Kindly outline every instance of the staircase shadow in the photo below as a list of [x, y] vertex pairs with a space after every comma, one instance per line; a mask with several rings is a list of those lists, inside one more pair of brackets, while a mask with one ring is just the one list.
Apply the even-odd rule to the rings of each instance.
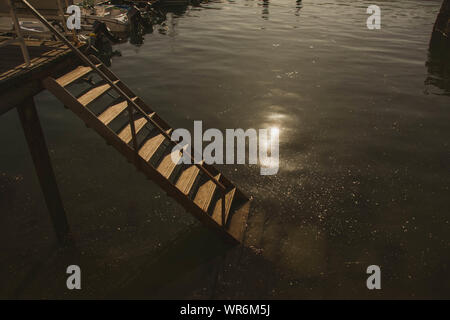
[[226, 243], [212, 231], [200, 225], [196, 225], [157, 251], [152, 251], [149, 255], [142, 257], [143, 261], [137, 261], [133, 262], [134, 268], [133, 272], [127, 272], [129, 276], [121, 281], [116, 288], [110, 293], [109, 298], [135, 299], [144, 299], [157, 298], [159, 292], [174, 283], [187, 278], [192, 271], [206, 265], [215, 260], [224, 256], [228, 251], [237, 246]]

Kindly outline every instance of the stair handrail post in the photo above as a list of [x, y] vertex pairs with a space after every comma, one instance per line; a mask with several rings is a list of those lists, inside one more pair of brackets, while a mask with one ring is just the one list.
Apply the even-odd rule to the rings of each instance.
[[31, 64], [30, 56], [24, 38], [22, 34], [21, 29], [17, 15], [15, 10], [14, 1], [12, 0], [8, 0], [8, 3], [10, 7], [10, 14], [13, 21], [14, 27], [14, 31], [16, 35], [16, 38], [19, 43], [21, 50], [25, 63], [25, 67], [29, 67]]
[[136, 131], [134, 119], [134, 110], [132, 105], [128, 103], [127, 102], [127, 107], [129, 115], [130, 129], [132, 137], [132, 142], [133, 148], [136, 155], [138, 152], [138, 147], [136, 135]]
[[[59, 14], [62, 15], [62, 22], [63, 28], [65, 33], [68, 34], [67, 23], [66, 25], [65, 21], [66, 23], [65, 18], [64, 12], [65, 14], [63, 7], [61, 3], [61, 0], [56, 0], [58, 8]], [[66, 2], [65, 0], [66, 7], [67, 9], [68, 5], [67, 0]]]
[[[127, 100], [128, 104], [131, 104], [135, 109], [139, 111], [146, 120], [150, 122], [159, 130], [161, 134], [169, 140], [172, 144], [176, 145], [176, 142], [172, 140], [170, 135], [166, 133], [164, 129], [160, 126], [139, 107], [136, 102], [132, 99], [113, 81], [102, 71], [88, 58], [76, 47], [63, 35], [55, 28], [49, 23], [47, 19], [40, 14], [33, 6], [29, 4], [27, 0], [18, 0], [20, 1], [25, 4], [25, 5], [49, 30], [55, 34], [55, 36], [68, 46], [81, 60], [98, 73], [100, 77], [104, 80], [115, 90], [122, 96]], [[207, 175], [210, 180], [223, 191], [227, 188], [219, 181], [205, 168], [197, 163], [194, 158], [190, 153], [189, 155], [194, 164], [203, 172]]]
[[225, 192], [224, 190], [220, 190], [222, 191], [222, 200], [221, 198], [222, 206], [221, 214], [222, 220], [221, 218], [222, 222], [222, 226], [225, 226], [226, 221], [225, 220], [225, 196], [226, 198]]

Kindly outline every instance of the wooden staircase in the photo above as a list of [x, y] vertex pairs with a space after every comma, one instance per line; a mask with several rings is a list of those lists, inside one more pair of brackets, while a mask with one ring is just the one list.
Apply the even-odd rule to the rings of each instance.
[[154, 181], [189, 212], [203, 223], [234, 243], [242, 241], [251, 200], [214, 167], [203, 162], [194, 164], [192, 155], [188, 154], [192, 161], [190, 165], [174, 163], [172, 159], [180, 159], [187, 148], [174, 151], [177, 142], [171, 140], [170, 135], [173, 130], [164, 120], [135, 94], [114, 74], [95, 57], [91, 55], [87, 63], [77, 66], [71, 71], [58, 78], [47, 77], [42, 84], [47, 89], [91, 128], [104, 138], [106, 142], [117, 150], [150, 179]]

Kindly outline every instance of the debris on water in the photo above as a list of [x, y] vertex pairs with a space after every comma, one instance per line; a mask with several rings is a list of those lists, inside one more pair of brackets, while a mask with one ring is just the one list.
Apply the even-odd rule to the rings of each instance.
[[260, 255], [263, 253], [264, 249], [255, 247], [255, 246], [252, 245], [248, 247], [255, 253], [255, 254]]
[[297, 71], [290, 71], [292, 72], [287, 72], [285, 73], [287, 77], [292, 79], [297, 77], [298, 73]]

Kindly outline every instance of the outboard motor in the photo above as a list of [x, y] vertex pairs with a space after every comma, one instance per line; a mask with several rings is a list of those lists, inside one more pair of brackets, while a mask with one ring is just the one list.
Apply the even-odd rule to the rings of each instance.
[[93, 30], [95, 34], [95, 40], [93, 41], [93, 45], [95, 49], [95, 54], [108, 68], [111, 64], [111, 58], [114, 56], [119, 56], [122, 54], [118, 51], [113, 49], [111, 44], [119, 42], [119, 41], [108, 29], [105, 23], [96, 20], [93, 24]]
[[114, 43], [118, 43], [120, 40], [109, 31], [105, 23], [97, 20], [93, 22], [93, 31], [97, 36], [102, 35], [103, 35], [112, 42]]

